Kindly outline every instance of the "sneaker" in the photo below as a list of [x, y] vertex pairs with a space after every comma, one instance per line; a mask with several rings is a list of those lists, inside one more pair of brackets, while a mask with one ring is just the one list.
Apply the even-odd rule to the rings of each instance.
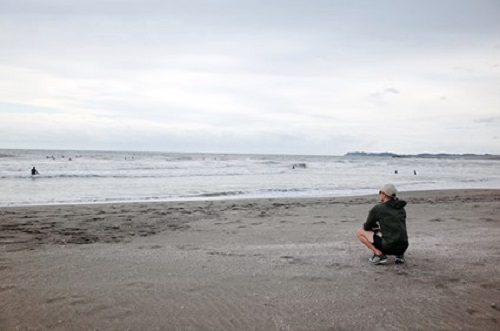
[[388, 259], [387, 260], [387, 256], [384, 255], [380, 256], [375, 255], [370, 258], [369, 257], [369, 262], [370, 262], [375, 265], [384, 264], [386, 264]]
[[395, 261], [396, 264], [403, 264], [405, 263], [405, 259], [403, 255], [399, 255], [401, 256], [396, 256]]

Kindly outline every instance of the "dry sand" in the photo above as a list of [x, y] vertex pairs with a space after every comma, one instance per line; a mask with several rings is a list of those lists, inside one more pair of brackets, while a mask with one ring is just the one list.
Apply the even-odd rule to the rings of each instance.
[[357, 242], [355, 231], [364, 221], [368, 211], [376, 201], [376, 196], [341, 198], [220, 201], [216, 202], [153, 203], [0, 208], [0, 330], [422, 330], [500, 330], [500, 190], [449, 191], [405, 192], [401, 197], [409, 202], [407, 209], [410, 244], [405, 265], [374, 266], [367, 262], [370, 252]]

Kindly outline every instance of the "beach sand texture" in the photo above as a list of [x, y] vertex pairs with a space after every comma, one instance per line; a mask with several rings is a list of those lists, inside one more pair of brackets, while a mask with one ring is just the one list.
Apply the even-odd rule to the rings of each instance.
[[447, 191], [404, 192], [400, 195], [407, 201], [408, 225], [410, 244], [405, 265], [395, 265], [391, 259], [387, 266], [375, 266], [367, 263], [371, 253], [356, 240], [355, 232], [365, 220], [369, 210], [376, 202], [376, 196], [336, 198], [239, 200], [232, 201], [145, 203], [20, 207], [0, 209], [0, 330], [500, 330], [500, 190], [451, 190]]

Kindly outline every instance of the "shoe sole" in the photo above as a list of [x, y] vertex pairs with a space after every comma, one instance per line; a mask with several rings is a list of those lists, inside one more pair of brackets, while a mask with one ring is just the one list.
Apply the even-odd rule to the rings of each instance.
[[385, 264], [386, 264], [388, 260], [387, 259], [376, 262], [374, 262], [369, 259], [369, 262], [374, 265]]
[[376, 265], [385, 265], [387, 262], [387, 260], [383, 261], [377, 262], [370, 262], [371, 264]]

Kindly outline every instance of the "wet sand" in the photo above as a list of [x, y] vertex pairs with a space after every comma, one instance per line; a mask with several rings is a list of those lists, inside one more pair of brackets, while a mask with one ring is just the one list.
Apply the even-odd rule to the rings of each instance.
[[368, 262], [371, 253], [356, 240], [355, 233], [376, 201], [376, 196], [338, 198], [245, 200], [231, 201], [49, 206], [0, 208], [0, 330], [499, 330], [500, 324], [500, 190], [451, 190], [447, 191], [403, 192], [400, 197], [408, 201], [407, 213], [410, 244], [405, 265], [372, 266]]

